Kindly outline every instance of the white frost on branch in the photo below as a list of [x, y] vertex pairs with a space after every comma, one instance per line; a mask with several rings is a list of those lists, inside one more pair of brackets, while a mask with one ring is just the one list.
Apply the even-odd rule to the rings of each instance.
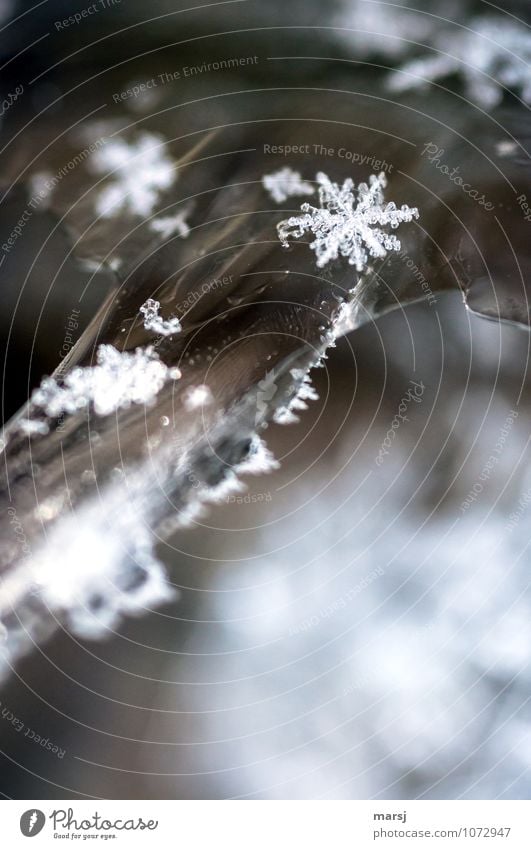
[[318, 394], [312, 384], [310, 375], [305, 369], [293, 368], [290, 372], [297, 390], [295, 395], [291, 399], [287, 405], [278, 408], [273, 415], [273, 421], [279, 424], [285, 424], [298, 423], [299, 419], [294, 410], [303, 411], [308, 409], [307, 401], [314, 401], [319, 400]]
[[182, 328], [180, 321], [176, 316], [169, 319], [163, 319], [159, 314], [160, 302], [150, 298], [140, 307], [140, 312], [144, 317], [144, 328], [159, 335], [166, 336], [181, 332]]
[[30, 177], [28, 182], [31, 201], [38, 204], [41, 210], [45, 210], [49, 207], [52, 195], [55, 187], [52, 172], [44, 170], [33, 173]]
[[322, 268], [329, 262], [341, 256], [348, 257], [349, 264], [354, 265], [358, 272], [363, 272], [370, 257], [384, 258], [389, 250], [400, 251], [401, 244], [397, 237], [381, 228], [388, 227], [395, 229], [403, 222], [409, 222], [419, 215], [418, 210], [405, 205], [398, 208], [394, 202], [384, 203], [384, 192], [387, 182], [384, 174], [370, 175], [369, 184], [361, 183], [356, 189], [351, 178], [346, 179], [341, 187], [332, 181], [321, 171], [316, 177], [319, 187], [319, 208], [304, 202], [301, 207], [303, 215], [291, 217], [280, 222], [277, 226], [279, 238], [284, 247], [288, 247], [290, 238], [300, 239], [308, 231], [316, 237], [309, 247], [316, 253], [318, 267]]
[[262, 183], [265, 189], [276, 203], [283, 203], [290, 197], [295, 196], [310, 195], [314, 194], [315, 189], [309, 182], [302, 179], [300, 173], [288, 167], [286, 167], [275, 172], [263, 176]]
[[109, 182], [100, 192], [96, 205], [96, 212], [103, 217], [112, 217], [121, 212], [129, 212], [142, 217], [151, 215], [158, 201], [161, 191], [169, 189], [176, 179], [176, 167], [166, 153], [164, 140], [159, 136], [151, 133], [143, 132], [135, 142], [128, 142], [123, 139], [111, 139], [101, 148], [94, 152], [90, 161], [90, 167], [95, 174], [109, 176]]
[[[56, 418], [65, 413], [72, 414], [92, 404], [96, 415], [104, 416], [135, 403], [147, 405], [153, 403], [159, 391], [168, 380], [180, 377], [179, 369], [170, 369], [161, 361], [152, 347], [138, 348], [132, 353], [119, 351], [109, 344], [99, 345], [96, 356], [96, 366], [76, 367], [66, 374], [60, 381], [52, 377], [45, 378], [31, 396], [31, 408], [38, 408], [51, 418]], [[31, 418], [22, 421], [21, 428], [26, 432], [44, 432], [45, 423], [39, 422], [39, 430], [34, 427]]]
[[409, 89], [425, 87], [428, 83], [459, 73], [463, 78], [467, 97], [473, 102], [487, 109], [494, 108], [503, 100], [503, 86], [519, 94], [525, 102], [531, 103], [531, 30], [526, 26], [499, 16], [490, 16], [482, 18], [475, 18], [456, 32], [455, 28], [442, 30], [433, 40], [433, 55], [422, 56], [407, 63], [390, 75], [388, 86], [392, 91], [401, 92]]
[[[380, 56], [395, 60], [411, 53], [417, 43], [425, 44], [441, 24], [437, 15], [431, 14], [429, 9], [408, 8], [406, 0], [401, 0], [390, 3], [376, 0], [342, 0], [334, 8], [334, 12], [331, 17], [331, 23], [335, 30], [334, 35], [349, 51], [350, 55], [357, 57]], [[445, 17], [454, 14], [463, 14], [463, 7], [469, 0], [447, 0], [445, 7]], [[411, 6], [420, 6], [419, 2]]]

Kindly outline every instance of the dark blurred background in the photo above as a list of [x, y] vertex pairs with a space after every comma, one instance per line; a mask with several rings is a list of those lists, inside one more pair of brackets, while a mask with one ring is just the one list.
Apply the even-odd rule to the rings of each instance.
[[[104, 642], [84, 642], [63, 631], [25, 658], [2, 688], [0, 793], [12, 798], [528, 798], [531, 787], [530, 669], [531, 655], [531, 606], [528, 545], [529, 335], [522, 327], [483, 320], [464, 309], [461, 292], [438, 294], [435, 308], [422, 302], [375, 320], [339, 342], [314, 380], [320, 399], [291, 427], [271, 426], [266, 441], [282, 464], [278, 472], [247, 480], [248, 489], [218, 505], [160, 547], [159, 554], [181, 594], [177, 602], [138, 620], [127, 621]], [[324, 88], [343, 59], [354, 90], [361, 73], [379, 97], [383, 76], [419, 43], [429, 42], [441, 20], [486, 12], [483, 2], [424, 3], [421, 12], [379, 2], [223, 2], [188, 10], [180, 3], [98, 0], [79, 23], [60, 24], [91, 5], [64, 1], [29, 7], [4, 1], [1, 44], [4, 97], [22, 84], [24, 93], [5, 115], [2, 123], [0, 241], [4, 243], [27, 200], [27, 182], [13, 178], [37, 157], [30, 173], [52, 170], [67, 158], [61, 133], [76, 120], [125, 120], [147, 126], [153, 114], [168, 105], [248, 88], [275, 90], [285, 85]], [[72, 233], [50, 208], [30, 218], [22, 243], [0, 265], [4, 419], [15, 413], [42, 376], [55, 368], [68, 317], [84, 292], [77, 334], [86, 326], [115, 281], [112, 270], [71, 255]], [[232, 56], [257, 54], [259, 63], [165, 87], [162, 100], [114, 104], [112, 95], [157, 74]], [[424, 387], [381, 467], [374, 460], [412, 379]], [[460, 507], [479, 478], [514, 405], [519, 411], [494, 470], [469, 508]], [[195, 108], [198, 122], [218, 116], [216, 102]], [[529, 3], [513, 2], [505, 10], [527, 16]], [[35, 734], [59, 748], [56, 754], [35, 741]], [[310, 56], [333, 57], [334, 63], [303, 61]], [[287, 64], [269, 57], [300, 57]]]

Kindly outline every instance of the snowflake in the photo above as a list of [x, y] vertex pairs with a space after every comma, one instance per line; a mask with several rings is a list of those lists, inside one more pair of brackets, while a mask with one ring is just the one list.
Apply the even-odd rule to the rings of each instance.
[[201, 408], [210, 404], [213, 402], [214, 398], [210, 389], [207, 385], [203, 384], [197, 386], [189, 387], [184, 394], [183, 400], [186, 411], [192, 411]]
[[190, 234], [190, 228], [185, 219], [188, 214], [188, 210], [184, 210], [172, 216], [157, 217], [151, 221], [149, 227], [154, 232], [160, 233], [163, 240], [168, 239], [176, 233], [185, 238]]
[[423, 86], [427, 83], [459, 72], [464, 78], [466, 93], [470, 100], [485, 108], [492, 108], [498, 105], [503, 97], [503, 86], [520, 93], [523, 100], [531, 104], [531, 76], [528, 69], [531, 59], [531, 35], [528, 29], [504, 18], [492, 16], [472, 19], [468, 27], [458, 32], [447, 30], [440, 33], [432, 42], [437, 55], [421, 57], [407, 63], [390, 75], [389, 88], [396, 92]]
[[279, 239], [284, 247], [289, 246], [289, 238], [300, 238], [309, 230], [317, 237], [309, 244], [317, 258], [317, 265], [320, 269], [340, 255], [349, 257], [349, 264], [354, 265], [359, 272], [363, 271], [370, 256], [383, 258], [389, 250], [399, 250], [401, 246], [397, 237], [379, 228], [386, 226], [396, 229], [401, 222], [408, 222], [419, 215], [418, 210], [404, 205], [399, 209], [392, 201], [384, 205], [383, 189], [388, 185], [384, 174], [370, 176], [369, 185], [362, 183], [355, 189], [352, 179], [346, 179], [341, 187], [332, 181], [323, 173], [318, 173], [316, 179], [319, 184], [319, 209], [305, 202], [300, 208], [304, 215], [291, 217], [277, 224]]
[[178, 318], [174, 317], [166, 320], [159, 316], [160, 302], [150, 298], [141, 306], [139, 311], [144, 317], [144, 328], [157, 334], [164, 336], [168, 336], [181, 331], [182, 327]]
[[122, 139], [109, 140], [105, 146], [94, 153], [91, 160], [91, 169], [97, 174], [107, 174], [111, 172], [109, 184], [102, 189], [96, 204], [96, 211], [103, 217], [111, 217], [122, 211], [128, 211], [143, 217], [151, 215], [158, 200], [160, 191], [170, 188], [176, 178], [176, 171], [173, 162], [165, 155], [163, 138], [150, 133], [142, 133], [136, 143], [129, 143]]
[[[97, 350], [95, 366], [76, 367], [66, 374], [60, 383], [53, 377], [45, 378], [31, 396], [31, 406], [39, 408], [49, 417], [56, 418], [64, 413], [71, 414], [92, 404], [97, 415], [103, 416], [132, 404], [151, 404], [167, 380], [180, 378], [180, 370], [168, 368], [158, 357], [151, 347], [145, 349], [137, 348], [133, 353], [117, 351], [112, 345], [102, 344]], [[26, 419], [23, 428], [27, 433], [29, 423]]]
[[292, 196], [310, 195], [315, 193], [315, 189], [309, 182], [302, 180], [300, 173], [286, 167], [276, 172], [263, 176], [262, 181], [263, 186], [275, 202], [282, 203]]

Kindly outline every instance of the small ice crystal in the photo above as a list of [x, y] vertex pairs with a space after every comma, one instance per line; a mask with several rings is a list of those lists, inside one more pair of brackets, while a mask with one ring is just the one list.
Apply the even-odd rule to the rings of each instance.
[[262, 181], [263, 186], [267, 190], [274, 201], [278, 203], [282, 203], [292, 196], [311, 195], [315, 193], [315, 188], [308, 182], [302, 179], [300, 173], [288, 167], [286, 167], [276, 172], [263, 176]]
[[99, 345], [96, 356], [97, 364], [93, 366], [76, 367], [66, 374], [60, 383], [53, 377], [45, 378], [33, 393], [31, 399], [32, 406], [42, 409], [47, 416], [55, 418], [65, 413], [71, 414], [92, 404], [97, 415], [107, 415], [119, 409], [128, 407], [132, 404], [151, 404], [162, 387], [170, 379], [177, 379], [179, 371], [168, 368], [151, 348], [138, 348], [132, 353], [119, 351], [109, 344]]
[[174, 317], [166, 320], [159, 316], [160, 302], [150, 298], [140, 307], [140, 312], [144, 317], [144, 328], [159, 335], [166, 336], [181, 332], [182, 328], [181, 324], [178, 318]]
[[177, 234], [184, 238], [188, 236], [190, 232], [190, 228], [185, 219], [188, 214], [188, 210], [184, 210], [172, 216], [161, 216], [156, 218], [151, 221], [149, 226], [152, 231], [160, 234], [163, 240], [169, 239], [173, 235]]
[[315, 176], [319, 186], [319, 208], [303, 203], [300, 210], [305, 214], [284, 219], [276, 226], [282, 246], [288, 247], [290, 238], [300, 238], [309, 230], [316, 238], [310, 245], [317, 258], [317, 265], [320, 269], [340, 255], [348, 258], [349, 264], [354, 265], [359, 273], [365, 270], [369, 256], [383, 258], [387, 252], [400, 250], [401, 244], [396, 236], [385, 231], [382, 227], [397, 228], [400, 223], [410, 221], [419, 216], [418, 209], [403, 205], [399, 209], [393, 201], [385, 204], [383, 191], [387, 184], [384, 173], [369, 176], [369, 185], [362, 183], [355, 189], [352, 179], [346, 179], [341, 187], [321, 172]]

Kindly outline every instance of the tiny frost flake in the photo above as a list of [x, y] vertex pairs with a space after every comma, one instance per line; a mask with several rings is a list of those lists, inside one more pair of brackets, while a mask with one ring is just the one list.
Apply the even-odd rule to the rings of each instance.
[[[98, 347], [95, 366], [76, 367], [66, 374], [60, 384], [54, 377], [45, 378], [31, 396], [31, 404], [35, 407], [42, 409], [47, 416], [55, 418], [65, 413], [71, 414], [92, 404], [97, 415], [104, 416], [133, 404], [150, 405], [168, 379], [177, 379], [180, 375], [178, 369], [170, 369], [161, 361], [152, 347], [138, 348], [132, 353], [119, 351], [111, 345], [103, 344]], [[28, 432], [29, 419], [22, 428]]]
[[309, 182], [302, 179], [300, 173], [288, 167], [286, 167], [276, 172], [263, 176], [262, 181], [263, 186], [275, 202], [282, 203], [292, 196], [310, 195], [314, 194], [315, 189]]
[[365, 269], [369, 256], [383, 258], [389, 250], [400, 251], [401, 244], [396, 236], [385, 231], [381, 227], [397, 228], [401, 222], [409, 222], [419, 216], [418, 209], [403, 205], [399, 209], [393, 201], [385, 204], [383, 191], [388, 183], [384, 174], [370, 175], [369, 184], [361, 183], [356, 189], [351, 178], [346, 179], [341, 187], [332, 181], [322, 171], [315, 176], [319, 186], [319, 208], [304, 202], [301, 207], [303, 215], [291, 217], [280, 222], [277, 226], [278, 235], [282, 245], [288, 247], [290, 238], [300, 239], [309, 230], [316, 238], [310, 245], [317, 258], [317, 265], [320, 269], [340, 255], [348, 258], [349, 264], [354, 265], [359, 273]]
[[496, 143], [495, 148], [496, 153], [501, 157], [505, 157], [514, 155], [518, 150], [518, 145], [516, 142], [508, 140], [503, 140]]
[[95, 206], [98, 214], [106, 218], [111, 217], [122, 211], [127, 211], [139, 216], [145, 217], [152, 214], [160, 192], [171, 187], [176, 177], [176, 167], [166, 153], [164, 141], [160, 136], [151, 133], [143, 132], [134, 143], [122, 139], [111, 139], [91, 156], [90, 167], [95, 173], [109, 175], [109, 183], [101, 191]]
[[405, 64], [397, 71], [391, 73], [388, 84], [389, 89], [396, 92], [423, 87], [428, 83], [459, 72], [464, 79], [466, 93], [470, 100], [487, 109], [497, 106], [503, 99], [503, 86], [519, 93], [525, 102], [531, 103], [531, 76], [528, 69], [531, 59], [531, 32], [527, 27], [501, 17], [490, 16], [482, 18], [473, 18], [468, 25], [457, 32], [455, 28], [442, 30], [433, 41], [434, 55], [422, 56]]
[[180, 321], [176, 316], [169, 319], [163, 319], [159, 314], [160, 302], [150, 298], [140, 307], [139, 311], [144, 317], [144, 328], [159, 335], [166, 336], [181, 332], [182, 328]]
[[187, 209], [172, 216], [157, 217], [150, 222], [149, 227], [152, 231], [160, 234], [163, 240], [168, 239], [176, 233], [185, 239], [190, 234], [190, 228], [185, 219], [188, 214]]
[[19, 424], [19, 428], [22, 433], [29, 436], [37, 434], [44, 435], [48, 433], [49, 429], [46, 423], [41, 421], [28, 418], [23, 418]]

